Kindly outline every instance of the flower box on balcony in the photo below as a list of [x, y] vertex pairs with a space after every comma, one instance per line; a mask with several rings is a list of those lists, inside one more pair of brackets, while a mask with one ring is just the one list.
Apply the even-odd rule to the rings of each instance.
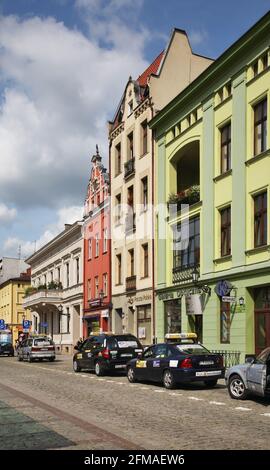
[[194, 185], [187, 189], [178, 193], [171, 193], [167, 202], [168, 208], [171, 205], [177, 204], [177, 211], [178, 209], [179, 211], [181, 204], [187, 204], [191, 205], [196, 203], [200, 201], [200, 186], [198, 185]]

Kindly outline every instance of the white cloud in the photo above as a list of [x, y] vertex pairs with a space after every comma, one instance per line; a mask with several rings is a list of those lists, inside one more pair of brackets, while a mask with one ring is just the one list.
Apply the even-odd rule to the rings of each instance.
[[[9, 206], [30, 208], [35, 206], [57, 208], [64, 206], [83, 204], [90, 166], [89, 157], [94, 151], [96, 142], [100, 144], [101, 152], [107, 160], [107, 149], [106, 120], [112, 116], [120, 98], [125, 84], [130, 74], [135, 77], [141, 73], [147, 65], [143, 57], [144, 41], [148, 33], [135, 32], [130, 28], [119, 28], [120, 20], [114, 17], [108, 24], [107, 32], [111, 46], [109, 50], [94, 39], [85, 37], [80, 31], [68, 29], [65, 25], [52, 18], [41, 19], [37, 17], [21, 20], [13, 16], [0, 17], [0, 200]], [[123, 0], [112, 0], [109, 4], [118, 8]], [[96, 28], [103, 24], [96, 21]]]
[[15, 208], [13, 208], [9, 209], [5, 204], [1, 203], [0, 204], [0, 223], [4, 225], [7, 224], [8, 224], [14, 220], [17, 214], [17, 212]]
[[194, 30], [189, 32], [189, 39], [192, 46], [196, 46], [201, 44], [207, 41], [209, 37], [208, 33], [206, 30], [202, 29], [203, 30]]
[[42, 234], [38, 240], [23, 240], [17, 237], [10, 237], [5, 240], [4, 245], [4, 251], [6, 255], [10, 255], [17, 256], [19, 247], [21, 248], [21, 256], [24, 258], [29, 256], [36, 250], [37, 250], [43, 246], [64, 230], [64, 224], [71, 224], [82, 219], [83, 211], [83, 206], [72, 206], [70, 207], [63, 207], [57, 211], [58, 218], [56, 223], [49, 225], [45, 231]]

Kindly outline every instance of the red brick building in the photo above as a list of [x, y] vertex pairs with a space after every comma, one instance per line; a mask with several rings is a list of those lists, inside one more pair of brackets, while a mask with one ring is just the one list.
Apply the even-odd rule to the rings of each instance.
[[85, 203], [84, 220], [84, 296], [83, 336], [86, 337], [92, 332], [97, 332], [108, 331], [110, 327], [111, 295], [111, 267], [110, 258], [111, 252], [110, 229], [109, 175], [101, 161], [102, 159], [96, 146], [96, 154], [91, 158], [92, 166]]

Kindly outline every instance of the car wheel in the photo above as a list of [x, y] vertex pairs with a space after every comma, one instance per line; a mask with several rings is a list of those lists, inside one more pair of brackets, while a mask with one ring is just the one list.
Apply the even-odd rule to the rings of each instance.
[[214, 388], [217, 384], [218, 380], [209, 380], [204, 382], [206, 387], [209, 388]]
[[73, 362], [73, 368], [74, 372], [78, 373], [79, 372], [81, 371], [81, 367], [79, 366], [77, 361], [75, 359]]
[[48, 359], [50, 360], [48, 361], [53, 362], [55, 359], [55, 357], [52, 357]]
[[136, 381], [135, 372], [133, 368], [131, 367], [129, 367], [127, 371], [127, 377], [130, 383], [135, 383]]
[[95, 364], [95, 374], [98, 376], [103, 376], [104, 374], [104, 369], [100, 362], [98, 360]]
[[229, 381], [228, 390], [231, 397], [231, 398], [239, 400], [243, 400], [247, 397], [248, 393], [247, 389], [243, 380], [239, 375], [234, 375], [230, 377]]
[[19, 355], [17, 355], [17, 360], [21, 362], [23, 360], [21, 356]]
[[163, 375], [163, 384], [166, 389], [173, 389], [175, 386], [175, 380], [173, 376], [171, 371], [170, 370], [166, 370]]

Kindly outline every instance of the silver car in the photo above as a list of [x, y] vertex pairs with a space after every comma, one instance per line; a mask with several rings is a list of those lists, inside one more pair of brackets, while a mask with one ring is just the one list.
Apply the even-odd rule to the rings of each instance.
[[53, 341], [49, 337], [42, 335], [44, 336], [31, 337], [23, 341], [21, 345], [18, 348], [17, 353], [17, 357], [18, 361], [28, 360], [28, 362], [32, 362], [35, 360], [40, 360], [46, 359], [50, 361], [55, 361], [55, 346]]
[[270, 346], [261, 352], [256, 358], [248, 358], [246, 363], [242, 365], [237, 365], [228, 369], [225, 374], [225, 380], [230, 395], [232, 399], [242, 400], [246, 399], [249, 394], [253, 394], [265, 397], [266, 396], [270, 396]]

